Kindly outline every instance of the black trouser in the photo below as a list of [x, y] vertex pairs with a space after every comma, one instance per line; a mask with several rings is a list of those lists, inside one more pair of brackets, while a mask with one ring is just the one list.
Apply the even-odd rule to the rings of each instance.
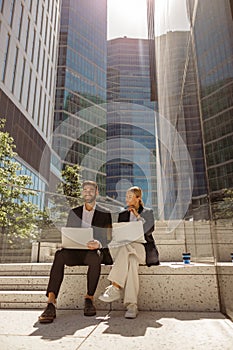
[[46, 295], [47, 297], [49, 292], [53, 292], [57, 298], [63, 279], [64, 275], [64, 269], [65, 265], [69, 266], [84, 265], [88, 265], [87, 280], [87, 295], [93, 296], [96, 290], [100, 275], [101, 269], [101, 264], [102, 258], [100, 255], [98, 250], [88, 250], [66, 249], [61, 249], [56, 252], [52, 267], [51, 267], [49, 283], [48, 284]]

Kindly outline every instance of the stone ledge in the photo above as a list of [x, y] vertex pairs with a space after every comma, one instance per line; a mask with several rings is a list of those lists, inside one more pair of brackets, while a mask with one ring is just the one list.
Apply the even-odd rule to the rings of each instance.
[[[181, 262], [161, 262], [160, 266], [153, 266], [149, 267], [140, 265], [139, 270], [139, 274], [180, 274], [215, 274], [216, 272], [216, 265], [212, 264], [198, 263], [194, 263], [192, 262], [188, 265], [186, 265]], [[28, 263], [14, 264], [8, 263], [10, 264], [0, 264], [0, 276], [17, 276], [25, 276], [45, 276], [49, 275], [49, 273], [52, 263]], [[65, 268], [65, 274], [86, 274], [87, 268], [86, 266], [75, 266], [71, 267], [67, 266]], [[112, 266], [105, 265], [101, 265], [101, 274], [106, 276], [109, 272]], [[233, 267], [233, 263], [218, 263], [217, 267], [226, 268], [230, 271]]]
[[[183, 310], [189, 311], [193, 310], [198, 311], [217, 311], [220, 309], [219, 305], [216, 272], [216, 267], [213, 265], [199, 264], [185, 265], [177, 263], [163, 263], [159, 266], [154, 266], [149, 268], [145, 266], [140, 266], [139, 270], [140, 286], [139, 300], [138, 305], [141, 310], [168, 310], [172, 311]], [[83, 296], [86, 286], [86, 267], [66, 267], [65, 272], [64, 281], [61, 287], [58, 302], [58, 307], [67, 309], [80, 308], [83, 306]], [[96, 294], [96, 305], [98, 309], [108, 309], [109, 305], [98, 300], [98, 297], [110, 283], [107, 278], [111, 266], [103, 266]], [[112, 303], [111, 308], [114, 310], [120, 310], [124, 309], [122, 300]], [[69, 299], [66, 298], [69, 294]]]
[[[140, 287], [139, 300], [138, 305], [140, 310], [166, 310], [175, 311], [179, 310], [194, 311], [220, 311], [216, 273], [216, 266], [208, 264], [194, 264], [186, 265], [174, 262], [175, 263], [163, 263], [159, 266], [146, 267], [141, 265], [139, 269]], [[45, 283], [43, 290], [37, 290], [36, 283], [34, 286], [35, 291], [31, 288], [36, 281], [40, 284], [43, 279], [47, 282], [51, 264], [49, 263], [41, 264], [13, 264], [3, 264], [1, 271], [3, 277], [9, 276], [13, 280], [8, 284], [19, 282], [18, 290], [22, 281], [22, 276], [28, 275], [25, 280], [31, 284], [29, 290], [24, 290], [0, 291], [0, 307], [4, 308], [24, 308], [43, 307], [46, 300], [45, 293], [46, 287]], [[62, 284], [57, 304], [59, 309], [83, 309], [83, 301], [86, 290], [86, 275], [87, 267], [83, 266], [77, 266], [73, 267], [66, 267], [63, 284]], [[124, 309], [122, 300], [115, 302], [110, 305], [99, 301], [98, 297], [110, 283], [107, 279], [111, 266], [102, 266], [102, 269], [95, 300], [97, 309], [102, 310], [120, 310]], [[21, 280], [18, 272], [21, 271]], [[21, 287], [26, 287], [21, 284]]]
[[[210, 264], [190, 263], [188, 266], [180, 262], [163, 262], [158, 266], [153, 266], [149, 267], [142, 265], [139, 266], [139, 275], [190, 275], [209, 274], [213, 275], [216, 274], [216, 268], [214, 264]], [[86, 274], [87, 268], [86, 266], [75, 266], [71, 267], [65, 266], [65, 274], [68, 275]], [[108, 275], [112, 266], [101, 265], [101, 275]]]
[[48, 275], [51, 267], [51, 263], [3, 263], [5, 264], [0, 264], [0, 275], [3, 276], [16, 276], [14, 275], [23, 276], [32, 276], [39, 275], [41, 276]]
[[11, 291], [7, 291], [3, 290], [5, 291], [0, 291], [0, 308], [2, 309], [6, 308], [7, 309], [27, 309], [40, 308], [44, 308], [46, 301], [45, 291], [15, 291], [17, 290]]

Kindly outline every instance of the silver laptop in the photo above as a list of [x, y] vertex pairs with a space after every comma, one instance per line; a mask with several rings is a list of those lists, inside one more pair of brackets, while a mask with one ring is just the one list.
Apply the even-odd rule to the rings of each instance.
[[133, 221], [129, 222], [113, 223], [112, 234], [112, 240], [110, 244], [110, 246], [115, 243], [124, 244], [130, 243], [132, 242], [145, 243], [146, 241], [144, 237], [144, 234], [143, 225], [142, 221]]
[[66, 227], [62, 227], [61, 230], [62, 246], [63, 248], [72, 249], [88, 249], [86, 243], [92, 240], [93, 240], [93, 228], [84, 228]]

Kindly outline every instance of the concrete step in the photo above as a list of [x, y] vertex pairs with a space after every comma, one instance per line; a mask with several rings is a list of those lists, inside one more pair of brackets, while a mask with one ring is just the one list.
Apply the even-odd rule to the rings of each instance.
[[44, 276], [0, 276], [0, 289], [8, 291], [13, 290], [11, 291], [18, 290], [22, 291], [35, 290], [45, 290], [47, 286], [49, 278], [50, 277]]
[[0, 264], [0, 276], [48, 276], [51, 267], [51, 263], [3, 263], [5, 264]]
[[[187, 311], [219, 311], [220, 307], [219, 305], [218, 290], [216, 272], [216, 266], [209, 264], [199, 264], [191, 263], [189, 266], [182, 263], [163, 263], [159, 266], [154, 266], [149, 268], [141, 265], [139, 269], [140, 289], [138, 304], [140, 310]], [[50, 263], [34, 263], [32, 264], [0, 264], [0, 308], [44, 308], [46, 301], [45, 293], [48, 281], [48, 277], [51, 265]], [[86, 289], [86, 277], [87, 267], [83, 266], [65, 267], [64, 280], [61, 287], [57, 303], [57, 307], [63, 309], [82, 309], [84, 296]], [[98, 297], [109, 284], [107, 277], [111, 267], [109, 266], [102, 266], [100, 279], [96, 293], [95, 303], [99, 310], [124, 310], [122, 300], [114, 302], [110, 305], [99, 301]]]
[[19, 253], [15, 253], [13, 254], [8, 252], [7, 254], [5, 253], [1, 254], [0, 252], [0, 257], [1, 257], [0, 261], [4, 263], [26, 263], [31, 261], [31, 248], [30, 251], [24, 252], [23, 250]]
[[45, 307], [46, 299], [45, 292], [44, 290], [32, 291], [12, 291], [0, 290], [0, 309], [35, 309], [39, 308], [41, 309]]

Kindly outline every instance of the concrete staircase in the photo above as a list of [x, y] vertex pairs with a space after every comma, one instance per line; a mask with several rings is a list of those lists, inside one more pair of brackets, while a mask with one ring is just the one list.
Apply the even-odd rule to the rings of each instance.
[[46, 299], [45, 294], [46, 287], [48, 282], [48, 275], [50, 267], [50, 264], [37, 264], [25, 263], [21, 264], [12, 263], [8, 264], [0, 264], [0, 308], [42, 308]]
[[[140, 266], [139, 272], [140, 280], [139, 309], [143, 310], [166, 311], [222, 311], [226, 314], [233, 315], [233, 296], [232, 292], [233, 278], [233, 265], [230, 258], [230, 254], [233, 250], [233, 223], [229, 222], [218, 224], [207, 222], [199, 222], [175, 221], [173, 222], [156, 222], [154, 235], [160, 254], [161, 265], [153, 267]], [[25, 263], [0, 263], [0, 308], [44, 308], [46, 301], [45, 293], [48, 281], [51, 264], [55, 252], [60, 243], [44, 242], [35, 242], [32, 247], [31, 256], [31, 262]], [[82, 266], [66, 267], [64, 279], [57, 303], [58, 308], [65, 309], [83, 309], [83, 299], [86, 289], [86, 267]], [[98, 297], [109, 284], [107, 277], [111, 267], [103, 265], [96, 295], [96, 305], [99, 310], [105, 310], [109, 309], [120, 310], [124, 308], [121, 300], [108, 305], [99, 301]], [[182, 254], [185, 250], [191, 252], [191, 265], [184, 265], [182, 261]], [[216, 264], [216, 260], [222, 262]]]
[[[140, 280], [139, 309], [144, 310], [185, 311], [220, 311], [220, 306], [218, 295], [218, 289], [216, 273], [216, 266], [208, 264], [192, 264], [187, 266], [182, 263], [162, 263], [161, 265], [152, 267], [140, 266]], [[43, 308], [46, 302], [45, 292], [47, 285], [49, 272], [51, 265], [50, 263], [28, 263], [24, 264], [0, 264], [0, 308]], [[66, 267], [64, 279], [60, 292], [58, 300], [58, 308], [65, 309], [83, 309], [83, 298], [86, 288], [86, 267], [80, 266], [75, 267]], [[102, 266], [102, 271], [96, 295], [96, 305], [98, 309], [106, 310], [110, 307], [115, 310], [120, 310], [124, 308], [121, 300], [110, 305], [100, 302], [97, 298], [109, 283], [107, 278], [110, 268], [109, 266]]]

